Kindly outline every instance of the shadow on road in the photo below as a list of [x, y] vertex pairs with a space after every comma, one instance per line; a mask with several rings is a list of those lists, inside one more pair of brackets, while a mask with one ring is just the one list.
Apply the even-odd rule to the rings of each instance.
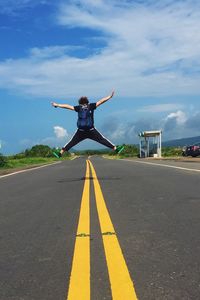
[[[94, 179], [92, 176], [91, 177], [87, 177], [75, 178], [67, 178], [57, 181], [59, 183], [69, 182], [80, 181], [85, 181], [86, 179], [93, 180], [93, 178], [95, 181], [95, 177]], [[121, 180], [121, 178], [119, 177], [98, 177], [98, 180]]]

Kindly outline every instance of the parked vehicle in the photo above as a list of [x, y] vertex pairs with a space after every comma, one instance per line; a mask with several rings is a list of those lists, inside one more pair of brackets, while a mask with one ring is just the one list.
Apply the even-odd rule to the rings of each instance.
[[188, 146], [183, 147], [182, 152], [182, 156], [189, 156], [196, 157], [200, 155], [200, 143], [196, 143], [196, 144]]

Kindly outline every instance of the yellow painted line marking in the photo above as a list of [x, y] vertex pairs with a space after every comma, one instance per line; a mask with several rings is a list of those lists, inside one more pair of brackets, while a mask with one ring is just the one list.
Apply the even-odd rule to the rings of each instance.
[[80, 213], [78, 226], [76, 238], [74, 254], [71, 274], [69, 287], [67, 300], [90, 300], [90, 235], [90, 213], [89, 198], [90, 186], [89, 165], [87, 160], [85, 180], [82, 198]]
[[102, 235], [108, 270], [111, 287], [112, 295], [112, 300], [136, 300], [137, 298], [133, 283], [131, 278], [121, 249], [111, 220], [104, 199], [98, 179], [94, 168], [91, 162], [89, 162], [91, 168], [95, 193], [97, 208], [99, 219]]

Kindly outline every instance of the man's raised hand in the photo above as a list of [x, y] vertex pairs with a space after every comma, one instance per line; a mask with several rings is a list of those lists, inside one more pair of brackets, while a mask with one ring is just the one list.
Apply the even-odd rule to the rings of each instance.
[[111, 94], [111, 99], [114, 95], [115, 91], [113, 90]]
[[51, 105], [56, 108], [57, 108], [57, 103], [53, 102], [51, 102]]

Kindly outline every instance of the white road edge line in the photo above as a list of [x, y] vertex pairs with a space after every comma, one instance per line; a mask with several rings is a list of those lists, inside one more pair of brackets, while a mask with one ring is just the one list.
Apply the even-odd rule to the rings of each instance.
[[122, 161], [127, 161], [135, 163], [138, 163], [152, 165], [159, 166], [169, 168], [171, 168], [183, 170], [196, 172], [200, 172], [200, 169], [193, 169], [181, 167], [174, 166], [161, 164], [157, 163], [145, 162], [140, 161], [132, 160], [131, 160], [126, 159]]
[[14, 175], [21, 173], [22, 173], [35, 170], [46, 167], [57, 164], [61, 163], [61, 161], [60, 161], [58, 162], [57, 162], [41, 166], [28, 169], [22, 170], [15, 172], [0, 176], [0, 179], [6, 177]]
[[71, 162], [72, 161], [76, 159], [80, 157], [78, 156], [74, 156], [76, 157], [71, 158]]

